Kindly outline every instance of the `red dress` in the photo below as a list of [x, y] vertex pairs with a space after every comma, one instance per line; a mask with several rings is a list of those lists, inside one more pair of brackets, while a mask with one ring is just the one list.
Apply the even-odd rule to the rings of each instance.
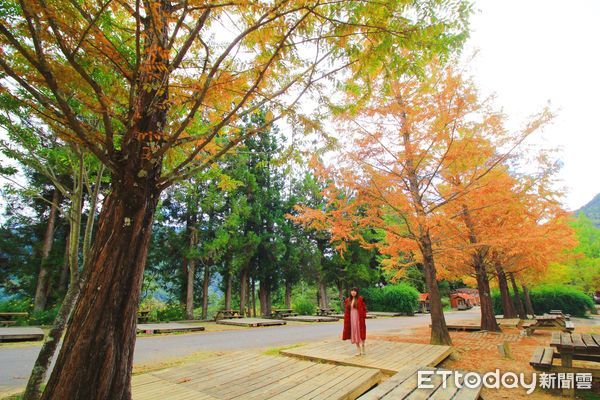
[[[359, 315], [360, 337], [362, 341], [366, 341], [366, 316], [367, 312], [363, 297], [358, 295], [357, 303], [358, 313]], [[344, 328], [343, 332], [342, 339], [345, 340], [351, 339], [351, 298], [347, 298], [345, 301]]]

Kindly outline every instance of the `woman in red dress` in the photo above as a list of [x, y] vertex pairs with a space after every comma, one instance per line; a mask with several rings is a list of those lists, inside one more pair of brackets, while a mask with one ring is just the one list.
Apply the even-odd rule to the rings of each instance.
[[357, 356], [365, 353], [366, 327], [366, 316], [367, 312], [363, 297], [358, 295], [358, 289], [355, 287], [351, 289], [350, 296], [345, 301], [344, 328], [342, 338], [344, 340], [350, 339], [352, 343], [357, 345]]

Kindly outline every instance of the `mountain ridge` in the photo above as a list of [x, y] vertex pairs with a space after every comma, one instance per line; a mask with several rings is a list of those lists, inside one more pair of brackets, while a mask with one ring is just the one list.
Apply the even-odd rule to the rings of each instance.
[[585, 214], [592, 222], [596, 227], [600, 228], [600, 192], [589, 202], [574, 212], [576, 216], [580, 213]]

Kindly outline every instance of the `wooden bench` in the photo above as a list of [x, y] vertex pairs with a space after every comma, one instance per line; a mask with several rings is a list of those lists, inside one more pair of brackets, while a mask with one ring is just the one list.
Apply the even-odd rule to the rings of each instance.
[[273, 318], [278, 319], [282, 318], [289, 317], [297, 316], [299, 314], [295, 313], [294, 313], [292, 309], [273, 309], [271, 312], [270, 317]]
[[16, 323], [15, 319], [19, 317], [27, 317], [29, 313], [25, 312], [0, 312], [0, 326], [4, 326], [9, 327], [7, 326], [15, 325]]
[[530, 364], [534, 369], [547, 370], [551, 368], [553, 363], [554, 355], [554, 348], [550, 347], [537, 347], [534, 352], [530, 360]]
[[523, 324], [522, 327], [525, 331], [527, 335], [531, 335], [537, 330], [560, 330], [564, 332], [572, 332], [575, 328], [574, 322], [568, 321], [558, 315], [553, 315], [547, 314], [542, 316], [538, 316], [534, 322], [528, 322]]
[[336, 310], [332, 308], [318, 308], [317, 311], [317, 315], [320, 316], [328, 316], [334, 312]]
[[563, 310], [550, 310], [548, 314], [553, 315], [558, 315], [562, 317], [566, 320], [569, 320], [571, 316], [570, 314], [565, 314], [561, 311]]
[[215, 321], [223, 319], [225, 319], [242, 318], [238, 310], [218, 310], [215, 316]]
[[148, 322], [148, 321], [150, 317], [150, 310], [140, 310], [139, 312], [138, 310], [137, 318], [138, 324], [142, 324]]

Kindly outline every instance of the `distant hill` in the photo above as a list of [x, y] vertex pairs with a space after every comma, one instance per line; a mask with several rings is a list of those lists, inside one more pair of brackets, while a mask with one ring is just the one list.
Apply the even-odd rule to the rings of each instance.
[[576, 215], [582, 212], [593, 222], [596, 227], [600, 228], [600, 194], [598, 194], [588, 203], [575, 212]]

